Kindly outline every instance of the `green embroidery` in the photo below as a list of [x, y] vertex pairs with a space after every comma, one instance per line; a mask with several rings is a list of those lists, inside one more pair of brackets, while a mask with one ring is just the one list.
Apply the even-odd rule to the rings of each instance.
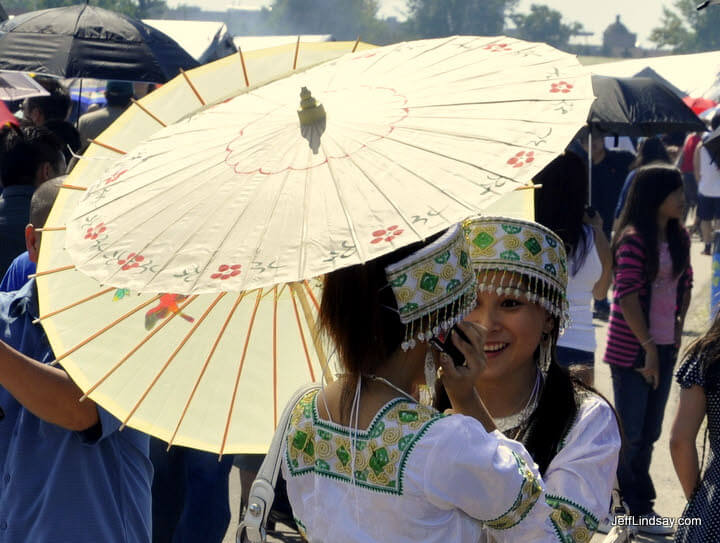
[[554, 276], [557, 276], [557, 271], [554, 265], [552, 264], [546, 264], [544, 267], [545, 270], [549, 273]]
[[546, 242], [547, 242], [550, 247], [554, 248], [558, 245], [557, 244], [556, 240], [552, 237], [548, 235], [545, 235]]
[[493, 237], [489, 234], [485, 232], [482, 232], [476, 236], [473, 240], [473, 244], [482, 249], [489, 247], [495, 241]]
[[439, 279], [440, 278], [436, 275], [425, 272], [422, 277], [419, 284], [420, 288], [428, 292], [433, 293], [438, 283]]
[[446, 288], [446, 292], [449, 293], [455, 290], [462, 285], [461, 281], [456, 279], [452, 279], [447, 285]]
[[399, 309], [399, 313], [401, 314], [414, 311], [418, 309], [419, 305], [416, 303], [411, 302], [400, 308]]
[[396, 399], [386, 405], [375, 417], [366, 431], [358, 432], [355, 441], [355, 457], [353, 462], [351, 435], [347, 428], [319, 419], [315, 401], [318, 391], [313, 390], [301, 399], [292, 412], [286, 443], [286, 460], [291, 476], [299, 476], [310, 472], [348, 482], [352, 481], [353, 467], [355, 483], [375, 491], [402, 494], [405, 463], [415, 444], [434, 422], [444, 416], [431, 408], [402, 399]]
[[559, 541], [562, 543], [589, 543], [598, 526], [598, 521], [596, 517], [585, 508], [569, 499], [561, 496], [553, 495], [546, 495], [546, 502], [554, 510], [550, 515], [550, 519]]
[[400, 287], [404, 285], [408, 278], [407, 274], [402, 274], [397, 277], [393, 279], [390, 283], [393, 287]]
[[500, 254], [500, 258], [511, 261], [520, 261], [520, 257], [515, 251], [509, 250], [505, 251]]
[[530, 238], [524, 242], [524, 245], [528, 250], [534, 256], [540, 253], [542, 249], [538, 241], [534, 238]]
[[459, 260], [460, 264], [463, 268], [468, 268], [469, 264], [469, 256], [467, 252], [465, 251], [461, 251]]
[[449, 250], [435, 257], [434, 260], [439, 264], [446, 264], [450, 259], [451, 255]]
[[519, 473], [523, 476], [523, 480], [520, 491], [515, 501], [508, 511], [496, 518], [485, 522], [485, 526], [498, 530], [508, 529], [519, 523], [529, 512], [535, 504], [542, 493], [542, 488], [538, 480], [522, 458], [513, 452], [513, 456], [517, 464]]
[[502, 224], [502, 229], [507, 233], [512, 235], [517, 234], [523, 229], [520, 226], [508, 224]]

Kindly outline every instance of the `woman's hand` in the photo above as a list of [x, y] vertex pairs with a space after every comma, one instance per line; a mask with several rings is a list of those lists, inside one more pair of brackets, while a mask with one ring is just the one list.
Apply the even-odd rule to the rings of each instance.
[[592, 215], [586, 210], [583, 217], [583, 223], [588, 225], [596, 229], [602, 230], [603, 225], [603, 221], [600, 215], [597, 211], [593, 210], [593, 214]]
[[651, 342], [645, 352], [645, 365], [635, 370], [642, 374], [646, 381], [653, 389], [657, 389], [659, 382], [659, 359], [656, 345]]

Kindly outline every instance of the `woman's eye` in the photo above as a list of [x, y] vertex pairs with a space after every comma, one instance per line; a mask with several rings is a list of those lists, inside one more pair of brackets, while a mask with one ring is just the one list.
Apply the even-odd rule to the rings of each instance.
[[516, 299], [511, 298], [507, 298], [501, 302], [501, 306], [504, 307], [508, 308], [517, 307], [523, 304], [522, 303], [522, 302]]

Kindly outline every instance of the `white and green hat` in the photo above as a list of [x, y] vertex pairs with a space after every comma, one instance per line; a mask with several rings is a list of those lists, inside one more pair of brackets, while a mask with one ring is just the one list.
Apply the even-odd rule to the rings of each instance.
[[[494, 291], [499, 294], [522, 296], [532, 303], [539, 304], [559, 320], [561, 330], [569, 325], [568, 303], [566, 294], [568, 277], [566, 252], [562, 240], [551, 230], [535, 222], [502, 217], [478, 217], [465, 222], [463, 226], [469, 242], [471, 261], [477, 276], [479, 292]], [[503, 286], [505, 273], [517, 275], [516, 284]]]
[[464, 318], [474, 306], [476, 295], [476, 279], [473, 271], [468, 243], [462, 229], [458, 224], [449, 229], [435, 241], [409, 256], [385, 268], [387, 278], [397, 303], [400, 321], [406, 326], [405, 339], [400, 347], [406, 351], [416, 346], [416, 339], [422, 342], [428, 340], [441, 331], [445, 331]]

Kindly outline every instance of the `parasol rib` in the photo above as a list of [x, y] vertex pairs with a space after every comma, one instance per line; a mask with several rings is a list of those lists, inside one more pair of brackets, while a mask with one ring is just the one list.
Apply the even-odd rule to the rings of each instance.
[[58, 309], [44, 315], [40, 316], [36, 319], [32, 321], [34, 325], [35, 324], [49, 318], [89, 301], [108, 293], [116, 290], [115, 287], [110, 287], [105, 289]]
[[58, 356], [50, 365], [55, 365], [60, 361], [109, 330], [124, 320], [150, 304], [160, 299], [161, 295], [156, 295], [123, 315], [108, 325], [104, 327], [67, 351]]
[[235, 382], [232, 397], [229, 408], [219, 455], [220, 459], [224, 453], [235, 404], [237, 393], [247, 351], [254, 324], [262, 293], [262, 289], [259, 289], [257, 294], [255, 303], [248, 327], [248, 329], [241, 357]]
[[52, 274], [61, 272], [75, 269], [75, 265], [69, 265], [60, 267], [48, 270], [40, 271], [33, 274], [29, 274], [27, 278], [34, 278]]
[[96, 139], [88, 139], [89, 143], [94, 144], [122, 155], [126, 155], [128, 153], [127, 152], [115, 147], [100, 141]]
[[[120, 429], [124, 429], [128, 422], [133, 416], [142, 403], [180, 351], [181, 351], [198, 328], [204, 321], [214, 308], [217, 303], [227, 294], [222, 291], [211, 303], [208, 307], [193, 325], [147, 387], [121, 424]], [[193, 295], [182, 305], [181, 310], [188, 306], [191, 302], [197, 299], [198, 295]], [[173, 316], [181, 313], [173, 313]]]
[[304, 279], [303, 283], [308, 295], [313, 303], [317, 312], [319, 312], [320, 308], [320, 305], [311, 288], [308, 281]]
[[180, 417], [170, 440], [169, 439], [167, 450], [169, 450], [175, 439], [191, 403], [210, 362], [228, 326], [232, 319], [237, 308], [247, 293], [242, 291], [238, 296], [219, 332], [203, 365], [193, 388]]
[[250, 87], [250, 85], [247, 71], [244, 56], [242, 51], [240, 47], [238, 47], [238, 51], [240, 59], [243, 72], [244, 79], [246, 87]]
[[355, 53], [357, 50], [358, 46], [360, 42], [360, 35], [358, 35], [354, 44], [352, 48], [351, 53]]
[[96, 382], [88, 389], [80, 399], [82, 402], [110, 376], [131, 357], [148, 341], [161, 330], [176, 316], [182, 312], [190, 302], [194, 300], [197, 296], [193, 297], [194, 298], [189, 299], [179, 306], [178, 312], [173, 312], [156, 327], [150, 332], [134, 347]]
[[290, 288], [290, 293], [299, 333], [309, 370], [311, 381], [316, 381], [315, 376], [304, 332], [302, 328], [302, 323], [300, 319], [300, 315], [298, 310], [296, 296], [293, 290]]
[[62, 184], [59, 188], [64, 189], [74, 190], [81, 191], [86, 191], [87, 189], [88, 188], [84, 187], [73, 185]]
[[278, 316], [278, 288], [276, 284], [273, 288], [273, 333], [272, 345], [273, 369], [273, 429], [277, 428], [277, 415], [278, 405], [277, 378], [278, 374], [277, 369], [277, 364], [278, 324], [277, 320]]
[[132, 98], [131, 101], [135, 105], [140, 109], [163, 127], [167, 127], [167, 124], [149, 110], [136, 99]]
[[51, 227], [35, 228], [36, 233], [37, 232], [46, 232], [65, 231], [66, 229], [65, 225], [61, 227]]
[[296, 45], [294, 55], [292, 70], [295, 71], [297, 67], [297, 63], [299, 51], [300, 43], [300, 36], [299, 34], [297, 38]]
[[319, 362], [323, 371], [324, 379], [329, 383], [334, 381], [321, 340], [318, 328], [305, 294], [301, 286], [296, 283], [292, 283], [290, 287], [296, 294], [301, 304], [305, 318], [312, 335], [312, 340], [318, 356]]
[[200, 102], [202, 106], [206, 106], [206, 101], [202, 97], [195, 86], [190, 79], [187, 73], [182, 69], [180, 69], [180, 72], [191, 89], [197, 98]]

